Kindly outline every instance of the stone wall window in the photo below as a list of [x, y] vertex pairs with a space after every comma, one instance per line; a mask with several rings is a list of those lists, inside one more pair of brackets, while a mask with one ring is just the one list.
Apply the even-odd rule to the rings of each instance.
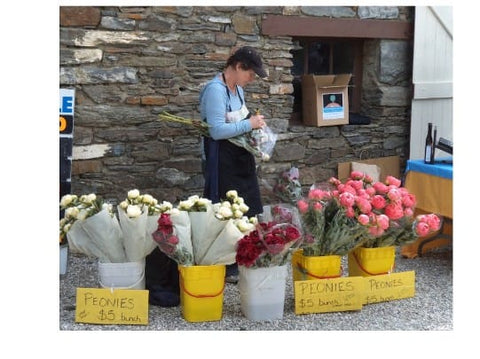
[[311, 38], [306, 39], [296, 38], [294, 41], [296, 46], [291, 52], [293, 56], [293, 66], [291, 70], [294, 79], [293, 81], [294, 93], [293, 119], [301, 119], [302, 111], [302, 102], [301, 79], [302, 75], [307, 74], [321, 75], [350, 73], [352, 76], [349, 86], [349, 100], [351, 113], [360, 113], [361, 86], [362, 66], [361, 60], [362, 58], [362, 41], [350, 39], [333, 39]]

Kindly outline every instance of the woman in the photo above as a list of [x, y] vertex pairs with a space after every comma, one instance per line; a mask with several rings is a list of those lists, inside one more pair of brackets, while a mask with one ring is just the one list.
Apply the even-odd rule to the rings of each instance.
[[[228, 139], [265, 126], [264, 116], [258, 114], [252, 115], [246, 107], [243, 87], [254, 81], [256, 74], [263, 79], [267, 76], [258, 53], [251, 47], [246, 46], [239, 49], [228, 59], [224, 70], [207, 83], [200, 93], [200, 110], [202, 118], [210, 125], [209, 130], [211, 138], [204, 137], [205, 180], [204, 197], [208, 198], [215, 203], [221, 201], [229, 190], [236, 190], [250, 208], [246, 216], [253, 216], [263, 212], [263, 208], [256, 173], [255, 157], [243, 148], [232, 144]], [[227, 267], [227, 281], [237, 283], [238, 269], [235, 264]]]

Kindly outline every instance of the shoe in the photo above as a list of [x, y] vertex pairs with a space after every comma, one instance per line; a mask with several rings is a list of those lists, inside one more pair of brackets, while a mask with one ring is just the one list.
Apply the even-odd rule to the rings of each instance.
[[229, 275], [225, 277], [225, 282], [233, 284], [237, 284], [239, 279], [239, 276], [237, 275]]

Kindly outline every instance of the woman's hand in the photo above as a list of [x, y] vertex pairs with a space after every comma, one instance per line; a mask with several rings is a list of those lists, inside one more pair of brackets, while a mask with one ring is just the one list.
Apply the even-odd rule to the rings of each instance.
[[264, 127], [266, 124], [264, 120], [264, 116], [262, 115], [254, 115], [249, 118], [249, 119], [252, 129], [256, 129]]

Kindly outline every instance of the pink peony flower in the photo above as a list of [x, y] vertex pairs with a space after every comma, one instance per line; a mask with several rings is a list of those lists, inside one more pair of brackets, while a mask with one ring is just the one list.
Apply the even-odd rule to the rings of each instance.
[[412, 208], [408, 207], [407, 207], [405, 208], [404, 209], [404, 215], [407, 217], [413, 217], [414, 213], [414, 210]]
[[420, 217], [419, 220], [421, 222], [427, 223], [429, 227], [432, 232], [437, 231], [440, 227], [440, 220], [438, 216], [434, 214], [428, 214], [424, 215], [421, 215], [416, 218]]
[[317, 211], [322, 211], [323, 207], [323, 205], [319, 202], [315, 202], [313, 205], [313, 209]]
[[388, 229], [390, 225], [390, 222], [389, 217], [383, 214], [379, 214], [381, 215], [376, 216], [376, 222], [378, 226], [379, 227], [384, 230]]
[[404, 215], [402, 206], [400, 204], [392, 203], [385, 206], [385, 214], [392, 220], [394, 220], [402, 218]]
[[387, 203], [384, 197], [380, 195], [374, 195], [371, 201], [372, 206], [376, 209], [381, 209], [385, 207]]
[[365, 173], [364, 182], [368, 184], [369, 184], [373, 183], [373, 179], [370, 175], [366, 174]]
[[423, 237], [429, 234], [430, 230], [430, 229], [429, 225], [425, 222], [419, 221], [421, 222], [418, 222], [415, 228], [416, 232], [419, 237]]
[[351, 179], [356, 180], [360, 180], [364, 178], [364, 173], [359, 171], [352, 171], [350, 177]]
[[376, 191], [374, 187], [369, 187], [365, 189], [366, 193], [371, 197], [375, 195]]
[[378, 194], [386, 194], [388, 190], [388, 186], [381, 182], [375, 182], [373, 185], [373, 186]]
[[370, 222], [369, 217], [368, 215], [364, 214], [360, 214], [358, 217], [358, 222], [363, 225], [365, 226], [366, 225]]
[[356, 190], [357, 191], [363, 188], [363, 181], [361, 180], [349, 180], [346, 184], [350, 186]]
[[387, 176], [385, 182], [387, 185], [391, 185], [396, 187], [400, 187], [401, 185], [401, 180], [398, 179], [392, 176]]
[[321, 200], [323, 199], [325, 195], [325, 191], [322, 190], [318, 188], [313, 188], [315, 189], [311, 189], [308, 194], [308, 198], [314, 200]]
[[368, 200], [364, 198], [358, 197], [357, 196], [356, 203], [358, 207], [362, 213], [370, 213], [372, 209], [372, 206]]
[[416, 204], [416, 198], [414, 194], [409, 193], [405, 193], [402, 197], [402, 204], [406, 207], [414, 207]]
[[343, 192], [345, 193], [340, 194], [339, 199], [341, 205], [345, 207], [352, 207], [355, 202], [355, 197], [352, 193], [348, 192]]
[[308, 210], [309, 205], [308, 204], [305, 200], [300, 200], [297, 202], [297, 206], [299, 210], [299, 212], [303, 214], [307, 212]]
[[400, 200], [401, 200], [402, 197], [400, 192], [396, 187], [392, 187], [388, 190], [387, 195], [387, 196], [392, 202], [396, 202]]

